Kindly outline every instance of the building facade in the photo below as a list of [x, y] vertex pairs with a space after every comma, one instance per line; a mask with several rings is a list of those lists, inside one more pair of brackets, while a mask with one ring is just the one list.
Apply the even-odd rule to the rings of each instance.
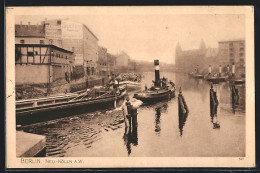
[[228, 41], [220, 41], [219, 44], [219, 60], [220, 58], [222, 62], [223, 61], [227, 64], [233, 64], [233, 63], [238, 67], [244, 67], [245, 65], [245, 40], [232, 40]]
[[130, 60], [130, 56], [126, 53], [123, 51], [121, 52], [120, 53], [116, 55], [116, 70], [120, 72], [127, 72], [128, 70], [128, 68]]
[[107, 76], [109, 74], [108, 70], [107, 55], [107, 49], [103, 47], [100, 47], [99, 45], [98, 50], [98, 55], [97, 68], [99, 75], [103, 76]]
[[54, 45], [32, 44], [15, 44], [15, 67], [16, 73], [15, 77], [16, 81], [16, 85], [18, 88], [26, 85], [37, 86], [45, 90], [45, 93], [49, 94], [62, 92], [71, 90], [68, 84], [70, 83], [73, 67], [73, 52], [63, 49]]
[[55, 19], [57, 20], [49, 20], [45, 21], [46, 38], [49, 39], [53, 38], [53, 44], [60, 46], [65, 49], [68, 50], [73, 51], [75, 55], [75, 66], [84, 66], [85, 74], [90, 75], [95, 75], [96, 73], [97, 64], [98, 56], [98, 39], [93, 33], [86, 25], [79, 23], [66, 20], [59, 20]]
[[108, 53], [107, 52], [107, 57], [108, 71], [109, 74], [107, 75], [115, 74], [116, 72], [116, 63], [117, 57], [115, 55]]

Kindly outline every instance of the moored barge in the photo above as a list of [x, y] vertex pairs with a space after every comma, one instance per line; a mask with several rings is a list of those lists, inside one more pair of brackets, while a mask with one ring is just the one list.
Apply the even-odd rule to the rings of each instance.
[[16, 101], [16, 116], [29, 115], [45, 112], [54, 111], [70, 108], [84, 107], [88, 106], [93, 107], [93, 106], [105, 103], [112, 103], [124, 97], [126, 93], [126, 87], [122, 87], [117, 90], [111, 89], [96, 88], [92, 89], [80, 94], [69, 94], [61, 96], [43, 98], [26, 100]]

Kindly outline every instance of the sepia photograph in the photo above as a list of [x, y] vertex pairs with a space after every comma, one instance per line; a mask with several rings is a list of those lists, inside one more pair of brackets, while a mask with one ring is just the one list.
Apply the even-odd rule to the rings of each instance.
[[255, 146], [254, 55], [254, 8], [250, 6], [178, 6], [123, 6], [116, 7], [6, 7], [6, 142], [7, 150], [6, 154], [7, 168], [77, 168], [100, 167], [255, 167]]

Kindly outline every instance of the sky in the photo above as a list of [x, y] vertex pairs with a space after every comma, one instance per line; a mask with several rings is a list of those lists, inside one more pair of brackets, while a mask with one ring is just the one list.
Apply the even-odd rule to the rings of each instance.
[[176, 14], [154, 14], [129, 15], [125, 13], [121, 15], [110, 14], [112, 15], [69, 15], [57, 16], [51, 15], [37, 16], [16, 16], [15, 20], [16, 24], [20, 24], [21, 20], [26, 25], [29, 21], [32, 24], [39, 24], [45, 19], [68, 19], [68, 20], [85, 24], [99, 39], [98, 44], [108, 49], [108, 52], [115, 54], [124, 51], [133, 59], [152, 61], [155, 59], [160, 59], [160, 61], [168, 63], [175, 63], [175, 48], [178, 42], [181, 46], [183, 50], [196, 49], [198, 48], [201, 41], [203, 39], [207, 47], [216, 48], [218, 47], [218, 41], [237, 39], [245, 39], [245, 16], [242, 14]]

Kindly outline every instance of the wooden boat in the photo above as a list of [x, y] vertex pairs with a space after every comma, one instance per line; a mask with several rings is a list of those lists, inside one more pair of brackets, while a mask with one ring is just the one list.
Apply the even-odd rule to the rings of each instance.
[[236, 85], [240, 85], [245, 84], [245, 79], [237, 79], [235, 80], [234, 81], [235, 86]]
[[119, 99], [124, 97], [126, 93], [126, 89], [127, 88], [123, 87], [117, 90], [117, 91], [113, 89], [97, 88], [85, 91], [85, 92], [80, 94], [76, 94], [76, 95], [72, 93], [60, 96], [51, 97], [35, 99], [16, 101], [16, 115], [18, 116], [35, 114], [43, 112], [46, 112], [68, 108], [73, 108], [83, 106], [94, 106], [98, 104], [107, 103], [112, 103]]
[[208, 76], [203, 77], [209, 82], [213, 82], [212, 83], [216, 84], [220, 82], [226, 82], [226, 81], [228, 77], [229, 76], [215, 76], [211, 75], [213, 76], [208, 75]]
[[194, 78], [199, 79], [203, 79], [204, 77], [204, 76], [200, 74], [196, 74], [195, 73]]
[[138, 92], [134, 94], [134, 98], [138, 99], [144, 102], [156, 102], [163, 99], [170, 98], [175, 96], [175, 87], [173, 82], [169, 82], [169, 85], [167, 78], [164, 78], [160, 79], [159, 66], [159, 60], [155, 60], [154, 62], [155, 68], [155, 77], [154, 86], [148, 89], [143, 90], [145, 91]]
[[125, 86], [128, 91], [139, 90], [141, 90], [142, 86], [142, 83], [141, 82], [127, 81], [122, 81], [118, 84], [121, 86]]

